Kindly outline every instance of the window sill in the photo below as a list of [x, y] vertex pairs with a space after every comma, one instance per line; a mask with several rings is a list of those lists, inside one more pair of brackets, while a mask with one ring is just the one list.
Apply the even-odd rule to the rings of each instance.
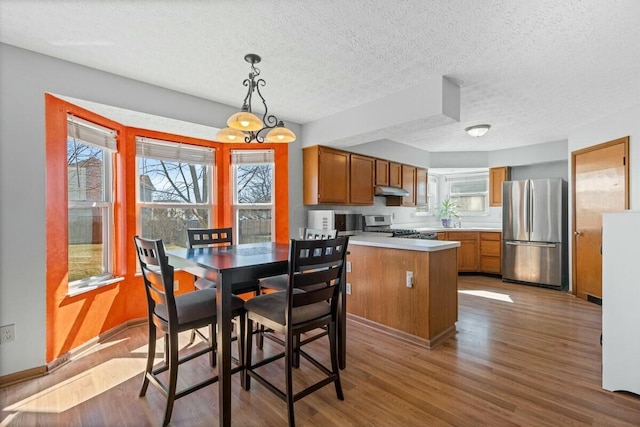
[[101, 288], [124, 280], [124, 277], [115, 277], [108, 279], [99, 281], [89, 282], [73, 286], [67, 290], [67, 296], [71, 297], [75, 296]]

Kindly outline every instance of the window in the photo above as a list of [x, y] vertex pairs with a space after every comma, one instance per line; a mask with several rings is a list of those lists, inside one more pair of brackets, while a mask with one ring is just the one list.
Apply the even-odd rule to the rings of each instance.
[[139, 235], [146, 238], [162, 239], [167, 247], [187, 247], [186, 229], [194, 227], [210, 227], [213, 223], [214, 208], [213, 183], [215, 157], [214, 149], [136, 136], [136, 154], [138, 170], [137, 194]]
[[67, 182], [68, 204], [68, 271], [69, 293], [73, 294], [76, 290], [113, 279], [113, 196], [112, 173], [113, 155], [117, 149], [116, 132], [73, 116], [67, 115]]
[[475, 215], [488, 214], [489, 207], [488, 202], [489, 195], [488, 192], [488, 172], [459, 175], [450, 175], [446, 176], [446, 184], [448, 196], [457, 204], [460, 215]]
[[266, 242], [274, 240], [274, 180], [274, 150], [232, 150], [234, 225], [235, 241], [239, 243]]
[[416, 206], [416, 216], [422, 216], [435, 215], [437, 211], [438, 207], [438, 184], [439, 180], [438, 176], [436, 176], [430, 173], [427, 178], [427, 201], [426, 205]]

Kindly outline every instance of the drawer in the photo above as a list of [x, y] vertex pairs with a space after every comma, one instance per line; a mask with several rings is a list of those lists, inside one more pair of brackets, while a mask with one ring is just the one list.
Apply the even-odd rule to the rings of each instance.
[[480, 239], [483, 240], [495, 240], [500, 241], [501, 239], [501, 233], [499, 232], [481, 232], [480, 235]]
[[501, 274], [501, 259], [498, 257], [493, 257], [481, 256], [480, 262], [481, 272], [497, 274]]
[[468, 240], [477, 240], [478, 238], [478, 233], [476, 232], [448, 232], [447, 235], [447, 240], [453, 241]]
[[501, 241], [490, 241], [480, 241], [480, 252], [481, 256], [494, 256], [499, 257], [501, 252]]

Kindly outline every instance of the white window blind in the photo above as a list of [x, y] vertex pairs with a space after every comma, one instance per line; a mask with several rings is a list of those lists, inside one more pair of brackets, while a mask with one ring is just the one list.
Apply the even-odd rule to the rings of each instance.
[[113, 130], [96, 124], [71, 115], [67, 115], [67, 125], [68, 137], [86, 144], [109, 150], [113, 152], [117, 151], [117, 132]]
[[160, 140], [144, 137], [136, 137], [136, 155], [140, 157], [151, 158], [159, 160], [209, 165], [215, 163], [215, 151], [211, 148], [197, 146], [174, 142]]
[[232, 164], [250, 164], [273, 163], [274, 161], [274, 150], [232, 150], [231, 154], [232, 156]]

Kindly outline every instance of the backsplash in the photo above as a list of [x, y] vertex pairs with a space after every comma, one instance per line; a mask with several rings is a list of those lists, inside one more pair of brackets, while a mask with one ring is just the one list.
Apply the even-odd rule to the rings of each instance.
[[[441, 223], [436, 216], [431, 215], [427, 216], [420, 215], [416, 215], [416, 208], [412, 207], [392, 207], [386, 206], [386, 199], [383, 197], [374, 197], [374, 206], [347, 206], [329, 205], [315, 206], [308, 210], [323, 210], [327, 209], [357, 213], [365, 215], [377, 214], [392, 215], [392, 220], [394, 227], [403, 228], [430, 227], [440, 227]], [[489, 207], [489, 215], [477, 216], [462, 216], [460, 220], [463, 227], [467, 226], [486, 227], [496, 227], [500, 228], [502, 225], [502, 207]]]

